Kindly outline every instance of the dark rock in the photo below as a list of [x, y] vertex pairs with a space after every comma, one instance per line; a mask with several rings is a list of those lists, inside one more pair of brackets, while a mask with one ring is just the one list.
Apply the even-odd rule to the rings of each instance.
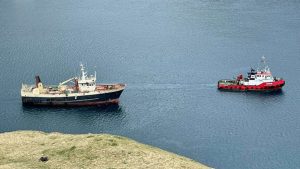
[[43, 162], [47, 162], [49, 160], [47, 156], [43, 156], [41, 157], [40, 157], [39, 161]]

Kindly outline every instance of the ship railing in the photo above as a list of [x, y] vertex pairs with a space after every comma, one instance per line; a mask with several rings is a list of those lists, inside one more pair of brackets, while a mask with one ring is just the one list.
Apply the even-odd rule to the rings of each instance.
[[228, 80], [230, 79], [226, 80], [228, 79], [222, 79], [224, 80], [220, 80], [219, 79], [218, 84], [228, 85], [237, 84], [237, 81], [235, 80], [230, 80], [232, 79]]
[[31, 92], [35, 86], [35, 85], [22, 84], [22, 89], [21, 87], [22, 91], [27, 92]]
[[283, 79], [278, 77], [274, 77], [275, 82], [276, 81], [283, 80]]
[[98, 84], [96, 85], [96, 89], [97, 91], [102, 90], [115, 90], [120, 89], [125, 87], [125, 84], [118, 83], [120, 84]]

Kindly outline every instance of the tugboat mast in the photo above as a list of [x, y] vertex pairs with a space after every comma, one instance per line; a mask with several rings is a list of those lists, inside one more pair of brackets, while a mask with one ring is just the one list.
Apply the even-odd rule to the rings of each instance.
[[270, 70], [267, 64], [266, 65], [266, 60], [265, 56], [262, 56], [260, 64], [259, 69], [258, 71], [269, 72]]

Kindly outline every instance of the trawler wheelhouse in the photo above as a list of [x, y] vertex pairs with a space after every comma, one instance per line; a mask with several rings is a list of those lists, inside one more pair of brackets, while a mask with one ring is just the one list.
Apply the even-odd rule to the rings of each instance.
[[94, 77], [93, 75], [87, 76], [87, 72], [85, 72], [85, 68], [81, 63], [80, 67], [81, 65], [81, 76], [78, 80], [78, 87], [80, 92], [90, 92], [95, 91], [96, 87], [96, 71]]

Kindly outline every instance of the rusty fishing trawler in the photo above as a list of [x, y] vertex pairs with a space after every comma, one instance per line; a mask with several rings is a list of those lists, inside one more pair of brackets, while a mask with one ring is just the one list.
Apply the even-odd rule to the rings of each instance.
[[[80, 63], [81, 71], [81, 76], [71, 78], [63, 82], [59, 83], [59, 85], [54, 85], [44, 86], [41, 81], [39, 76], [35, 77], [36, 81], [35, 85], [30, 85], [22, 84], [21, 92], [21, 96], [23, 105], [29, 105], [52, 106], [94, 106], [112, 104], [118, 104], [119, 98], [121, 94], [125, 88], [125, 84], [120, 83], [114, 84], [96, 84], [96, 73], [88, 76], [84, 66]], [[75, 83], [72, 85], [66, 85], [71, 82]]]
[[269, 67], [267, 66], [265, 57], [263, 56], [261, 60], [261, 64], [259, 69], [255, 70], [251, 68], [251, 70], [248, 74], [248, 76], [244, 78], [242, 74], [238, 75], [236, 79], [229, 79], [219, 80], [218, 83], [218, 88], [219, 90], [232, 91], [265, 91], [263, 92], [270, 91], [274, 91], [279, 90], [285, 85], [285, 81], [281, 78], [275, 77], [273, 77]]

